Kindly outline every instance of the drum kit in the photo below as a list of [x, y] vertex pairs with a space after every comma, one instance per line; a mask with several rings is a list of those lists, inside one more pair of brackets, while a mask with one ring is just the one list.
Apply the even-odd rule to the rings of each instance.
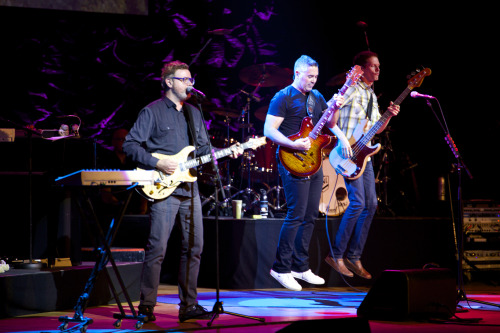
[[[198, 174], [203, 210], [205, 215], [209, 216], [214, 213], [217, 202], [220, 214], [224, 216], [231, 216], [231, 201], [237, 199], [243, 200], [243, 214], [250, 216], [258, 214], [260, 200], [265, 194], [268, 202], [270, 217], [285, 215], [286, 203], [283, 188], [280, 184], [280, 179], [277, 169], [276, 153], [277, 145], [268, 140], [266, 145], [256, 150], [248, 150], [244, 152], [241, 160], [231, 160], [219, 164], [220, 173], [224, 195], [216, 188], [214, 193], [214, 176], [212, 171], [201, 169]], [[204, 106], [204, 111], [210, 113], [218, 124], [222, 124], [222, 129], [213, 126], [209, 131], [215, 147], [228, 147], [240, 139], [242, 143], [257, 133], [251, 118], [264, 122], [267, 114], [268, 105], [261, 106], [251, 113], [251, 101], [260, 102], [260, 98], [256, 94], [259, 89], [265, 87], [276, 87], [280, 89], [292, 83], [293, 71], [273, 65], [263, 64], [257, 64], [242, 69], [239, 74], [239, 79], [249, 86], [254, 87], [252, 92], [239, 90], [245, 97], [246, 102], [241, 111], [229, 108], [214, 107], [210, 105]], [[328, 161], [327, 157], [323, 165], [324, 178], [322, 195], [319, 209], [321, 213], [330, 216], [339, 216], [344, 212], [349, 203], [343, 177], [338, 175]], [[343, 73], [331, 79], [328, 85], [337, 84], [340, 77], [346, 77]], [[234, 138], [240, 134], [241, 138]]]
[[[276, 162], [276, 146], [272, 141], [268, 140], [265, 146], [256, 150], [245, 150], [241, 159], [227, 161], [219, 165], [223, 185], [224, 197], [217, 188], [214, 193], [214, 178], [210, 170], [200, 170], [198, 176], [200, 185], [204, 215], [211, 215], [214, 211], [217, 201], [223, 215], [230, 216], [231, 201], [237, 199], [243, 200], [243, 213], [249, 215], [258, 214], [260, 200], [265, 194], [267, 197], [271, 215], [275, 212], [280, 212], [285, 208], [286, 202], [282, 188], [279, 183]], [[243, 89], [239, 91], [245, 98], [245, 102], [240, 112], [234, 109], [215, 107], [208, 105], [203, 110], [210, 113], [215, 119], [216, 124], [221, 124], [223, 129], [217, 129], [216, 125], [209, 131], [215, 147], [228, 147], [237, 141], [244, 142], [248, 139], [258, 134], [252, 121], [254, 117], [263, 122], [267, 112], [267, 105], [259, 108], [259, 113], [251, 113], [252, 102], [261, 102], [257, 92], [260, 88], [273, 87], [280, 89], [291, 83], [292, 70], [268, 64], [256, 64], [242, 69], [239, 74], [239, 79], [248, 86], [252, 87], [252, 91], [248, 92]], [[209, 195], [205, 196], [203, 189], [205, 184]]]

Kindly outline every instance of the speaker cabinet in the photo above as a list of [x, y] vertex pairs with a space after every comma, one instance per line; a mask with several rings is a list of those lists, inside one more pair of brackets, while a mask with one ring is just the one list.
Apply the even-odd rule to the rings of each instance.
[[433, 268], [431, 269], [393, 270], [385, 270], [369, 291], [357, 310], [358, 317], [370, 319], [391, 320], [404, 320], [434, 318], [450, 318], [455, 312], [458, 298], [455, 279], [449, 269]]

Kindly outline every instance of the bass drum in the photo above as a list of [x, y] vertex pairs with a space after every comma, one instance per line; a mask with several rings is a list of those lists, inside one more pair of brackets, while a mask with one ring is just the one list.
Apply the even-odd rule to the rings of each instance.
[[323, 162], [323, 185], [319, 209], [320, 212], [328, 216], [341, 216], [347, 208], [349, 204], [348, 193], [345, 186], [344, 178], [336, 173], [335, 169], [330, 164], [327, 157]]

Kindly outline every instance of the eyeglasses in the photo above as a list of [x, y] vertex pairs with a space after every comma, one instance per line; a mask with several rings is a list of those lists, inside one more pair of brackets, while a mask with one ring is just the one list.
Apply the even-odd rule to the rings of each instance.
[[185, 84], [189, 83], [188, 82], [188, 81], [192, 84], [194, 85], [195, 81], [195, 78], [187, 77], [182, 78], [176, 77], [171, 77], [172, 79], [176, 79], [181, 81]]

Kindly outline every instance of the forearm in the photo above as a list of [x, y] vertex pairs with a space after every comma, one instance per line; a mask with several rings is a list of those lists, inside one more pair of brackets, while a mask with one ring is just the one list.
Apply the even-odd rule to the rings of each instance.
[[347, 138], [340, 128], [336, 125], [332, 126], [330, 124], [329, 129], [338, 139], [343, 141], [348, 142], [348, 140]]
[[264, 129], [264, 135], [269, 139], [275, 143], [281, 146], [291, 148], [293, 147], [293, 141], [284, 135], [277, 129], [273, 127], [269, 126], [265, 126]]

